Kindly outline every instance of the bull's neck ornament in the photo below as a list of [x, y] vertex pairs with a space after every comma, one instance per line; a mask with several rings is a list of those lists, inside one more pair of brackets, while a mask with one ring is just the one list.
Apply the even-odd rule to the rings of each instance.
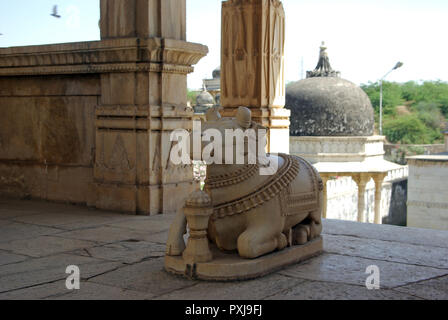
[[[322, 227], [321, 218], [323, 185], [320, 177], [314, 167], [303, 159], [285, 154], [276, 155], [261, 153], [254, 165], [245, 157], [245, 163], [235, 165], [220, 161], [227, 164], [209, 164], [207, 168], [207, 177], [204, 190], [195, 191], [186, 201], [183, 210], [179, 210], [171, 227], [167, 244], [165, 267], [169, 272], [181, 274], [194, 279], [227, 281], [249, 279], [261, 276], [319, 254], [323, 248], [321, 235]], [[246, 108], [239, 108], [236, 118], [222, 118], [218, 108], [212, 108], [207, 115], [207, 121], [202, 128], [224, 132], [229, 129], [242, 131], [255, 128], [263, 129], [260, 125], [253, 123], [250, 110]], [[246, 139], [236, 140], [224, 146], [224, 150], [249, 150], [249, 143]], [[275, 162], [277, 170], [272, 171], [269, 175], [261, 174], [261, 169], [268, 167], [267, 163]], [[183, 240], [188, 228], [189, 236], [187, 243]]]

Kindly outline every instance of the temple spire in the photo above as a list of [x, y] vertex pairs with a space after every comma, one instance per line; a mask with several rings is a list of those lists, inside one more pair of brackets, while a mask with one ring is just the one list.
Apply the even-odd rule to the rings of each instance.
[[322, 42], [320, 49], [319, 59], [318, 63], [316, 67], [313, 71], [308, 71], [307, 74], [307, 78], [318, 77], [340, 77], [340, 72], [336, 71], [333, 70], [331, 66], [327, 51], [327, 47], [325, 46], [325, 42]]

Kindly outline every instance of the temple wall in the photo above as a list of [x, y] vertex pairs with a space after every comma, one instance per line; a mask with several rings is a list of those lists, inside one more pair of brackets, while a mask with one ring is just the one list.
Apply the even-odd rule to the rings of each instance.
[[88, 204], [92, 186], [95, 142], [95, 108], [101, 93], [99, 74], [89, 75], [21, 76], [0, 77], [0, 194], [20, 198], [29, 197], [49, 200]]
[[169, 138], [174, 129], [192, 130], [193, 110], [187, 107], [187, 74], [193, 72], [193, 66], [208, 53], [208, 47], [199, 44], [186, 42], [186, 0], [101, 0], [101, 41], [95, 41], [19, 47], [0, 48], [0, 196], [24, 197], [85, 204], [100, 209], [148, 215], [176, 212], [183, 204], [184, 198], [198, 187], [193, 178], [193, 166], [186, 164], [176, 165], [170, 161], [170, 153], [176, 143]]
[[448, 190], [447, 186], [448, 176], [448, 156], [426, 156], [417, 156], [408, 159], [410, 171], [408, 191], [409, 195], [408, 204], [408, 221], [407, 225], [410, 227], [425, 228], [443, 230], [448, 230]]

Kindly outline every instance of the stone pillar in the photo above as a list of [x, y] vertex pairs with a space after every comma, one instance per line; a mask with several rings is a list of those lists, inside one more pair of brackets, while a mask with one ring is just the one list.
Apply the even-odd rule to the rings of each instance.
[[378, 173], [380, 174], [375, 174], [373, 177], [375, 184], [375, 214], [374, 223], [377, 224], [382, 224], [381, 208], [382, 196], [382, 187], [384, 179], [387, 175], [384, 173]]
[[321, 174], [321, 176], [323, 184], [323, 195], [322, 214], [322, 218], [326, 219], [327, 218], [327, 214], [328, 196], [327, 192], [328, 190], [327, 185], [329, 178]]
[[358, 187], [358, 217], [357, 221], [360, 222], [366, 222], [366, 218], [364, 213], [366, 210], [366, 204], [365, 199], [366, 187], [368, 183], [371, 178], [369, 174], [361, 173], [357, 175], [353, 177], [352, 177], [356, 183]]
[[282, 3], [277, 0], [231, 0], [222, 2], [221, 90], [221, 104], [224, 108], [222, 116], [234, 116], [239, 106], [249, 107], [252, 112], [253, 120], [268, 128], [268, 151], [289, 153], [289, 139], [290, 111], [284, 108], [285, 102], [284, 57], [285, 23], [285, 15]]
[[134, 61], [123, 64], [118, 63], [101, 74], [101, 97], [96, 112], [96, 160], [94, 174], [96, 189], [96, 208], [146, 214], [154, 214], [174, 212], [180, 207], [188, 194], [195, 189], [192, 167], [188, 165], [182, 166], [175, 166], [168, 160], [173, 144], [170, 140], [170, 133], [177, 128], [192, 129], [193, 110], [187, 107], [187, 74], [193, 71], [192, 65], [198, 62], [209, 50], [204, 46], [185, 42], [186, 36], [185, 26], [186, 10], [186, 0], [101, 0], [101, 37], [103, 42], [113, 42], [118, 46], [123, 48], [123, 54], [129, 56], [135, 51]]

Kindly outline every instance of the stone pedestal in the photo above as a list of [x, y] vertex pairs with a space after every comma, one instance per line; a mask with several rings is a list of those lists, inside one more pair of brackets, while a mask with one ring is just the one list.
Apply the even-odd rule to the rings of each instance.
[[[208, 52], [207, 47], [186, 42], [185, 19], [186, 14], [185, 0], [101, 0], [101, 36], [103, 40], [113, 39], [123, 47], [123, 54], [131, 57], [126, 64], [117, 64], [113, 71], [101, 74], [101, 86], [102, 94], [96, 112], [96, 159], [94, 173], [94, 179], [96, 187], [96, 208], [147, 214], [175, 212], [195, 187], [193, 180], [193, 171], [191, 165], [175, 166], [170, 162], [169, 157], [173, 144], [170, 140], [170, 135], [173, 130], [180, 128], [190, 130], [192, 126], [193, 109], [187, 107], [187, 74], [193, 71], [192, 65], [198, 62]], [[129, 42], [133, 44], [136, 54], [131, 56], [132, 52]]]
[[194, 198], [187, 199], [187, 204], [184, 211], [190, 231], [190, 234], [186, 248], [182, 255], [185, 263], [192, 265], [198, 263], [204, 263], [212, 260], [212, 255], [209, 246], [209, 242], [207, 236], [207, 231], [210, 217], [213, 213], [213, 210], [210, 198], [204, 191], [199, 191], [193, 194]]
[[289, 127], [290, 110], [284, 109], [285, 101], [284, 59], [285, 19], [284, 9], [281, 2], [277, 0], [257, 0], [253, 1], [239, 0], [223, 1], [222, 9], [221, 104], [224, 109], [222, 113], [224, 117], [234, 117], [239, 106], [249, 107], [252, 112], [253, 120], [268, 128], [268, 151], [289, 153]]

